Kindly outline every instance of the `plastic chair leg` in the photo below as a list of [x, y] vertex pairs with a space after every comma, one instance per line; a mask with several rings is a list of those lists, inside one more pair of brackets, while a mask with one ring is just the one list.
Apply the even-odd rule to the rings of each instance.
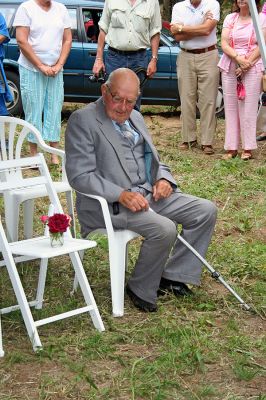
[[18, 235], [19, 215], [19, 203], [16, 202], [13, 196], [8, 196], [8, 194], [4, 192], [5, 216], [5, 220], [7, 232], [8, 241], [13, 242], [18, 240]]
[[27, 239], [29, 239], [33, 237], [33, 226], [34, 206], [34, 200], [32, 199], [30, 199], [23, 202], [23, 212], [24, 232], [24, 237]]
[[125, 275], [126, 255], [127, 249], [126, 251], [127, 243], [123, 239], [123, 233], [117, 232], [116, 231], [115, 235], [120, 237], [115, 241], [109, 242], [109, 252], [110, 274], [111, 285], [112, 305], [113, 317], [120, 317], [124, 315], [124, 295]]

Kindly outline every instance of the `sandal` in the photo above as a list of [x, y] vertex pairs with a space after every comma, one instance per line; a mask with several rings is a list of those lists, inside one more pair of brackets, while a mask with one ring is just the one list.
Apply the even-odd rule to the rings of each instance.
[[227, 153], [222, 156], [222, 159], [225, 160], [229, 160], [235, 158], [238, 154], [237, 150], [229, 150]]
[[251, 159], [252, 157], [252, 155], [250, 151], [246, 150], [245, 149], [241, 155], [241, 160], [247, 161]]
[[179, 149], [182, 150], [189, 150], [189, 149], [197, 146], [197, 140], [195, 140], [193, 141], [187, 142], [183, 142], [183, 143], [179, 145]]
[[209, 155], [214, 154], [214, 151], [212, 146], [210, 145], [202, 145], [202, 152], [203, 150], [204, 154]]

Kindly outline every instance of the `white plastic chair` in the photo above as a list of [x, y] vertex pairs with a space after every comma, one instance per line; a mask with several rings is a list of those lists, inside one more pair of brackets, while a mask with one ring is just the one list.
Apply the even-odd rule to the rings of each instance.
[[[88, 240], [78, 239], [72, 238], [69, 229], [64, 235], [65, 242], [63, 246], [55, 248], [51, 247], [47, 229], [44, 236], [34, 238], [10, 243], [8, 242], [0, 220], [0, 250], [3, 256], [3, 261], [0, 262], [0, 266], [6, 266], [16, 297], [18, 304], [13, 306], [0, 309], [0, 315], [11, 312], [20, 308], [30, 340], [35, 351], [42, 347], [37, 328], [45, 324], [83, 313], [88, 312], [92, 319], [94, 326], [100, 331], [104, 331], [104, 326], [96, 304], [89, 284], [78, 252], [96, 246], [96, 242]], [[34, 320], [29, 306], [35, 306], [35, 308], [42, 308], [48, 261], [49, 258], [59, 256], [65, 254], [69, 254], [78, 284], [79, 284], [86, 304], [84, 307], [79, 308], [36, 321]], [[11, 190], [23, 189], [25, 187], [33, 187], [36, 185], [44, 185], [49, 196], [50, 201], [56, 212], [62, 213], [63, 211], [48, 170], [43, 154], [39, 154], [35, 157], [31, 157], [5, 161], [0, 161], [0, 174], [5, 177], [5, 182], [1, 182], [1, 188], [3, 192]], [[41, 259], [39, 276], [36, 299], [28, 303], [19, 275], [16, 268], [16, 262], [28, 261], [34, 259]], [[36, 167], [39, 169], [39, 176], [31, 177], [25, 177], [25, 173], [22, 174], [22, 170], [26, 169]], [[1, 320], [0, 323], [0, 356], [4, 355], [2, 343]]]
[[[125, 271], [127, 268], [128, 255], [127, 250], [128, 242], [139, 236], [137, 233], [130, 230], [115, 230], [113, 227], [108, 207], [108, 203], [103, 197], [81, 193], [83, 195], [99, 201], [102, 211], [106, 229], [97, 229], [89, 234], [98, 233], [107, 235], [109, 256], [110, 277], [111, 285], [112, 307], [112, 312], [114, 317], [120, 317], [124, 315], [124, 293], [125, 275]], [[74, 285], [74, 290], [76, 290], [78, 283], [75, 276]]]
[[[0, 116], [0, 160], [7, 160], [20, 159], [23, 143], [29, 132], [33, 133], [40, 149], [46, 152], [58, 155], [61, 159], [62, 163], [62, 180], [54, 182], [55, 188], [57, 193], [64, 193], [65, 191], [69, 215], [71, 215], [73, 223], [72, 228], [72, 232], [75, 237], [74, 211], [72, 190], [68, 182], [65, 170], [65, 155], [64, 151], [46, 145], [39, 131], [29, 123], [23, 120], [14, 117]], [[7, 228], [8, 239], [11, 241], [18, 241], [19, 214], [20, 205], [23, 204], [24, 232], [24, 238], [31, 238], [33, 235], [34, 198], [47, 196], [47, 192], [44, 185], [37, 185], [34, 187], [25, 188], [18, 190], [12, 190], [4, 192], [5, 212], [5, 217]], [[4, 176], [0, 176], [0, 183], [4, 178]], [[6, 148], [6, 142], [7, 140], [8, 148]], [[1, 184], [0, 191], [1, 193]]]

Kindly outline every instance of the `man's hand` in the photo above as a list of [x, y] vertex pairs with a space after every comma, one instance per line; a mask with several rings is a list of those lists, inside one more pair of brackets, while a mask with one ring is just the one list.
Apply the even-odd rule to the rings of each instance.
[[147, 72], [146, 73], [149, 78], [153, 78], [151, 77], [156, 73], [157, 69], [157, 61], [156, 59], [152, 59], [149, 63], [147, 68]]
[[213, 17], [213, 13], [209, 10], [205, 13], [204, 17], [204, 21], [208, 20], [206, 19], [211, 19], [212, 21]]
[[96, 56], [96, 59], [94, 63], [93, 68], [92, 70], [94, 75], [98, 77], [98, 75], [99, 75], [101, 71], [105, 72], [105, 66], [103, 60], [101, 58], [97, 58]]
[[172, 194], [173, 190], [172, 186], [171, 185], [168, 181], [164, 179], [159, 179], [161, 180], [157, 181], [153, 187], [153, 197], [155, 201], [157, 201], [162, 198], [167, 198]]
[[120, 196], [118, 200], [123, 206], [127, 208], [133, 212], [146, 211], [149, 209], [149, 204], [147, 200], [139, 193], [135, 192], [123, 191]]
[[179, 33], [179, 29], [183, 26], [185, 25], [181, 22], [177, 22], [179, 23], [170, 24], [170, 30], [173, 36], [174, 35], [175, 35]]

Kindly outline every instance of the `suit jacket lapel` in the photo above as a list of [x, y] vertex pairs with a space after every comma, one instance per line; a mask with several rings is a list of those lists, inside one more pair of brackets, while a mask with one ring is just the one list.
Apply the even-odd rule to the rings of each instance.
[[129, 178], [130, 180], [130, 174], [127, 165], [123, 150], [121, 146], [119, 138], [119, 134], [115, 129], [113, 124], [111, 120], [106, 114], [102, 98], [100, 98], [97, 102], [97, 113], [96, 118], [99, 122], [99, 126], [103, 134], [114, 149], [120, 162], [122, 166], [122, 167]]

